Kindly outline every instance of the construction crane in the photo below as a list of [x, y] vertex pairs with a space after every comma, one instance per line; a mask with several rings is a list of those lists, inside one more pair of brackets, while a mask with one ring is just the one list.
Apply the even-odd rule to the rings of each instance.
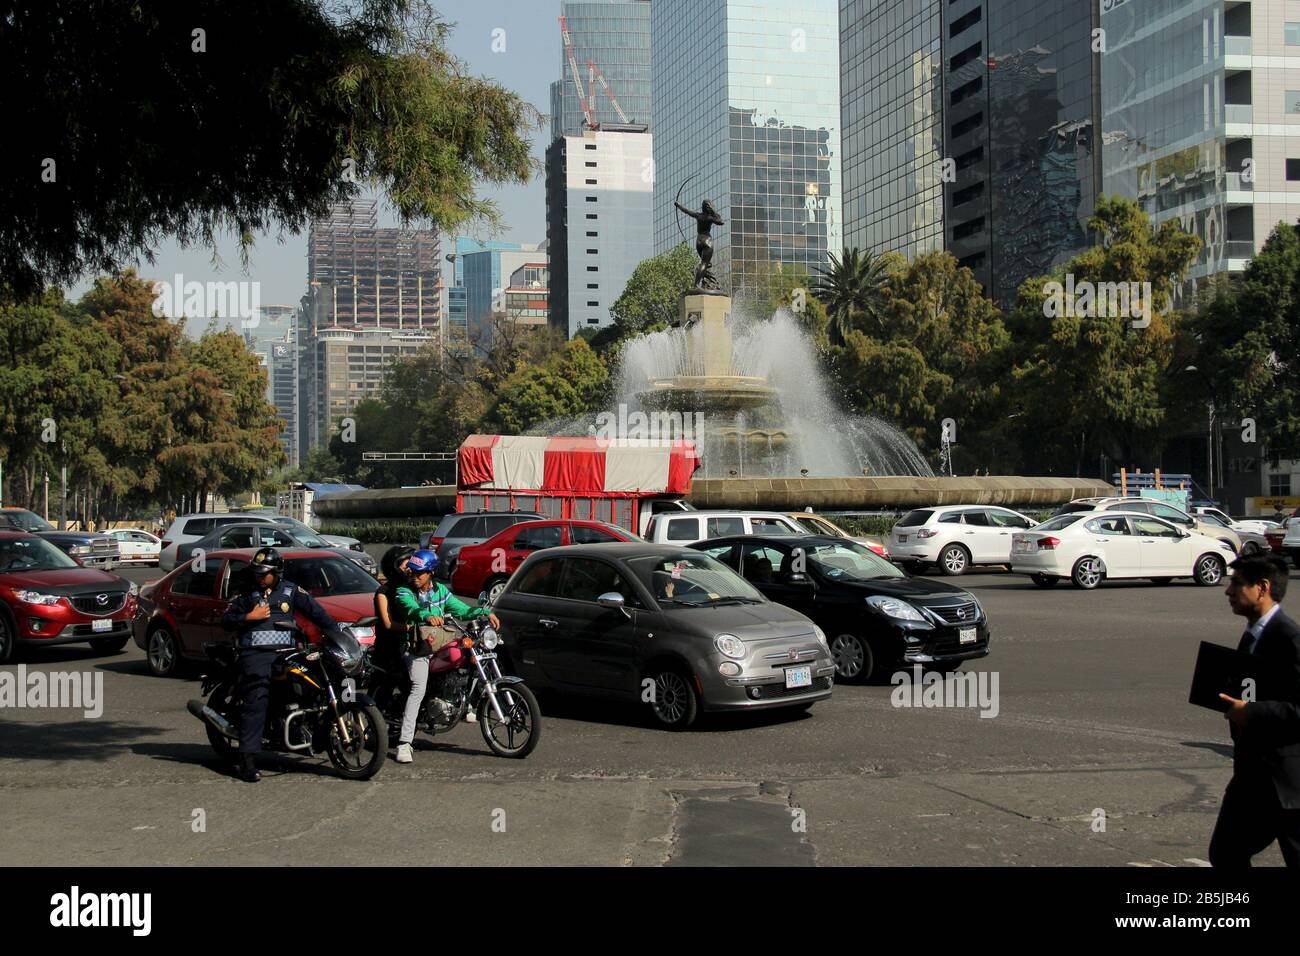
[[561, 28], [563, 44], [573, 80], [579, 105], [586, 119], [586, 125], [591, 128], [596, 128], [596, 122], [594, 112], [594, 106], [584, 92], [583, 85], [565, 16], [559, 16], [559, 21]]
[[602, 90], [609, 99], [613, 107], [623, 124], [628, 124], [630, 121], [618, 102], [616, 97], [602, 73], [590, 58], [588, 62], [589, 71], [594, 72], [595, 76], [598, 80]]

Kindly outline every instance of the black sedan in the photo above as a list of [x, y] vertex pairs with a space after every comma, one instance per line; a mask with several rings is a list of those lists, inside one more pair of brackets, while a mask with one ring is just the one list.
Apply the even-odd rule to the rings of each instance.
[[806, 616], [768, 600], [722, 563], [686, 547], [630, 542], [573, 545], [536, 551], [516, 570], [493, 608], [502, 621], [502, 635], [511, 666], [531, 687], [645, 704], [659, 725], [678, 730], [690, 726], [701, 711], [734, 711], [779, 708], [804, 710], [831, 696], [834, 667], [824, 635]]
[[857, 542], [821, 535], [732, 537], [707, 540], [691, 546], [727, 564], [771, 600], [797, 610], [817, 623], [827, 635], [839, 679], [864, 681], [885, 676], [898, 667], [919, 664], [933, 670], [955, 670], [966, 660], [988, 655], [990, 631], [983, 608], [972, 594], [952, 585], [909, 575]]

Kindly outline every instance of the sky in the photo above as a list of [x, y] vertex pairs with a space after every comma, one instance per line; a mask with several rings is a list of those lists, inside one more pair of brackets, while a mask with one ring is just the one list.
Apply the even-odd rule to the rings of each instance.
[[[559, 0], [435, 0], [435, 6], [453, 26], [448, 47], [475, 74], [486, 76], [516, 92], [545, 115], [549, 108], [549, 83], [560, 75]], [[166, 241], [154, 248], [155, 264], [135, 263], [143, 276], [171, 281], [178, 272], [186, 281], [260, 281], [260, 303], [297, 305], [306, 288], [306, 233], [277, 235], [275, 231], [257, 236], [245, 272], [233, 234], [219, 239], [215, 264], [210, 247], [181, 248], [175, 241]], [[502, 216], [502, 229], [493, 238], [524, 243], [539, 243], [545, 239], [545, 192], [541, 167], [549, 131], [549, 121], [532, 134], [533, 154], [540, 165], [529, 184], [503, 187], [482, 186], [479, 194], [496, 201]], [[66, 290], [73, 299], [79, 297], [93, 285], [94, 274]], [[396, 216], [381, 203], [380, 226], [397, 226]], [[481, 227], [471, 227], [467, 234], [487, 238]], [[198, 322], [191, 321], [188, 333], [199, 334]], [[443, 235], [444, 252], [449, 243]]]

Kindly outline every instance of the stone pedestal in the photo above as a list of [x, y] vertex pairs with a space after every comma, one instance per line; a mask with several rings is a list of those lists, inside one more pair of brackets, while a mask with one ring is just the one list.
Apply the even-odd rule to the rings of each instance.
[[699, 349], [699, 373], [705, 377], [726, 376], [733, 375], [731, 334], [727, 326], [731, 305], [730, 297], [717, 295], [687, 294], [681, 300], [680, 322], [690, 330], [692, 345]]

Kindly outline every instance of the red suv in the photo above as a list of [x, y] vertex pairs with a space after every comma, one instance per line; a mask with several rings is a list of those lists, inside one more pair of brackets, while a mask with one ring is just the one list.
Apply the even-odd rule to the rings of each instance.
[[632, 532], [607, 523], [593, 520], [556, 519], [527, 521], [512, 525], [482, 543], [462, 547], [458, 554], [451, 581], [452, 590], [457, 594], [475, 596], [493, 605], [516, 568], [534, 551], [564, 545], [640, 541]]
[[[205, 660], [204, 643], [234, 640], [234, 632], [223, 629], [221, 619], [230, 601], [242, 591], [254, 549], [234, 549], [207, 553], [198, 568], [194, 560], [179, 565], [160, 580], [143, 587], [134, 624], [134, 642], [145, 651], [151, 672], [158, 676], [175, 676], [184, 662]], [[380, 583], [354, 562], [334, 552], [320, 549], [281, 549], [285, 564], [283, 578], [307, 590], [341, 626], [348, 627], [363, 646], [374, 643], [374, 627], [356, 625], [356, 621], [374, 616], [374, 596]], [[310, 642], [319, 641], [319, 629], [300, 615], [297, 622]]]
[[17, 648], [86, 642], [97, 651], [114, 654], [124, 648], [131, 636], [131, 623], [137, 608], [137, 586], [118, 576], [97, 569], [84, 567], [45, 539], [25, 532], [0, 531], [0, 663], [9, 660]]

